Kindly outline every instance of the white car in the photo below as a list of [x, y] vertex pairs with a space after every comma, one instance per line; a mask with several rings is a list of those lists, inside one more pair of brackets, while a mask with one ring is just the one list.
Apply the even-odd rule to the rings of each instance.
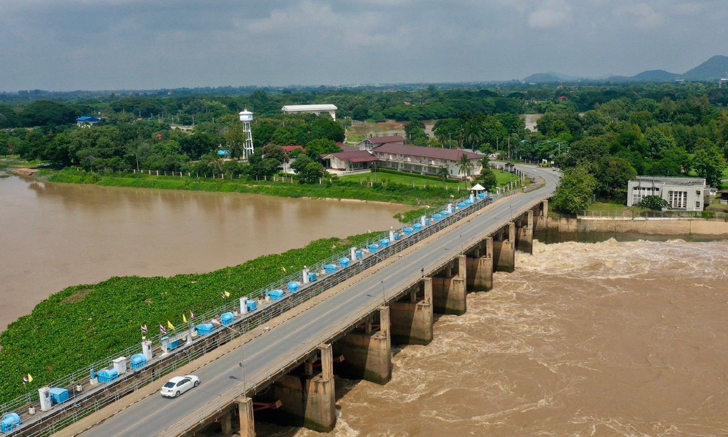
[[193, 375], [187, 375], [172, 378], [165, 384], [161, 390], [161, 395], [164, 397], [176, 398], [187, 391], [199, 385], [200, 381], [198, 377]]

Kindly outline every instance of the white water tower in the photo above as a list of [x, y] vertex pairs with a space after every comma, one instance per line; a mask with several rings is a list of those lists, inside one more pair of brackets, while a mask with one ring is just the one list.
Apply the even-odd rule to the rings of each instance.
[[243, 149], [243, 158], [247, 159], [254, 153], [252, 133], [251, 129], [250, 124], [253, 120], [253, 113], [249, 111], [245, 107], [244, 111], [239, 112], [240, 120], [243, 125], [243, 131], [245, 139]]

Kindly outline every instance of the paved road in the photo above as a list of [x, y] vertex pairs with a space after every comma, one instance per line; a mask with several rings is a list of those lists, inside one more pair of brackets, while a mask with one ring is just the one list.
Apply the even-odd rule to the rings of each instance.
[[[313, 307], [305, 313], [291, 319], [250, 342], [242, 347], [249, 386], [259, 382], [250, 377], [269, 369], [272, 363], [296, 351], [327, 340], [326, 331], [350, 318], [353, 313], [360, 313], [378, 302], [382, 302], [382, 280], [386, 288], [394, 293], [401, 290], [408, 280], [423, 268], [428, 272], [438, 266], [445, 255], [453, 256], [461, 251], [462, 242], [471, 240], [485, 232], [495, 231], [506, 223], [515, 212], [549, 196], [554, 190], [559, 176], [551, 170], [529, 167], [519, 167], [528, 174], [541, 176], [546, 182], [546, 187], [532, 192], [503, 199], [495, 203], [493, 207], [457, 229], [429, 244], [426, 249], [406, 255], [331, 298]], [[83, 434], [85, 436], [152, 436], [183, 419], [187, 415], [213, 401], [230, 389], [241, 383], [240, 350], [229, 354], [196, 372], [202, 382], [200, 386], [176, 399], [166, 399], [159, 396], [152, 396], [130, 407]]]

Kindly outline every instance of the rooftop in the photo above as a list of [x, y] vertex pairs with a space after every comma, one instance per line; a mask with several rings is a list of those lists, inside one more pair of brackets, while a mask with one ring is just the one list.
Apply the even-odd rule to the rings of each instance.
[[346, 161], [354, 163], [367, 162], [374, 162], [380, 160], [367, 151], [358, 149], [353, 151], [346, 151], [337, 153], [329, 154], [322, 156], [325, 158], [329, 158], [334, 157], [342, 161]]
[[326, 111], [335, 111], [339, 108], [332, 104], [312, 104], [310, 105], [287, 105], [282, 107], [282, 112], [303, 112]]
[[391, 136], [373, 137], [365, 139], [364, 141], [368, 141], [375, 145], [380, 145], [390, 143], [400, 143], [404, 144], [405, 138], [401, 136], [397, 135], [395, 136]]
[[392, 143], [379, 146], [372, 151], [375, 153], [385, 153], [421, 157], [432, 159], [438, 159], [450, 161], [456, 161], [460, 160], [463, 154], [466, 154], [470, 160], [480, 159], [482, 155], [455, 149], [450, 149], [423, 147], [400, 144], [390, 144]]
[[668, 177], [638, 176], [636, 179], [629, 182], [638, 182], [640, 185], [645, 183], [652, 184], [672, 185], [687, 186], [706, 187], [707, 185], [706, 179], [700, 178], [690, 178]]

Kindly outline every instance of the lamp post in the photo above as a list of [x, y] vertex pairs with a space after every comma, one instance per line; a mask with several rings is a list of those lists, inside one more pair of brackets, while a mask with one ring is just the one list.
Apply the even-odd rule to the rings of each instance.
[[[243, 394], [245, 396], [247, 391], [246, 388], [246, 379], [244, 361], [243, 344], [242, 337], [241, 339], [241, 343], [240, 347], [241, 351], [241, 360], [239, 364], [239, 367], [241, 367], [242, 374]], [[240, 336], [243, 334], [240, 331], [223, 324], [222, 325], [223, 327], [228, 329], [234, 332]]]
[[382, 293], [383, 301], [383, 306], [386, 306], [386, 298], [385, 291], [384, 282], [385, 281], [381, 280]]

